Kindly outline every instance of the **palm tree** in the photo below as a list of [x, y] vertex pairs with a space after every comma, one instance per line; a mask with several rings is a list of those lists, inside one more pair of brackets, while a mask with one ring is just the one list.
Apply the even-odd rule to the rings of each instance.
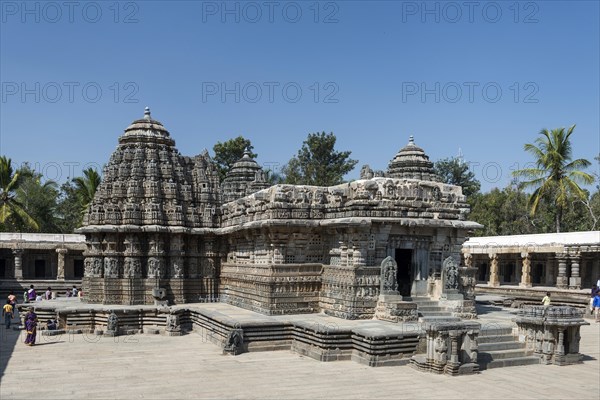
[[546, 129], [541, 130], [540, 135], [533, 144], [524, 144], [524, 150], [534, 155], [536, 167], [523, 169], [513, 172], [513, 176], [526, 178], [531, 180], [520, 183], [523, 188], [536, 188], [529, 199], [529, 205], [532, 217], [536, 212], [541, 199], [548, 199], [555, 207], [555, 216], [556, 232], [560, 232], [563, 210], [568, 207], [568, 201], [587, 198], [586, 192], [580, 187], [578, 183], [590, 184], [594, 183], [594, 177], [580, 170], [592, 165], [587, 159], [572, 160], [572, 147], [570, 138], [576, 125], [572, 125], [565, 133], [565, 128], [554, 129], [550, 131]]
[[84, 177], [77, 177], [73, 179], [75, 186], [75, 193], [79, 200], [81, 207], [82, 213], [86, 213], [85, 212], [93, 200], [96, 191], [100, 184], [101, 180], [100, 176], [96, 170], [91, 167], [83, 171]]
[[32, 171], [28, 171], [23, 168], [21, 170], [21, 176], [25, 173], [30, 172], [31, 175], [23, 179], [16, 192], [16, 198], [29, 215], [38, 223], [39, 229], [33, 229], [20, 221], [16, 225], [17, 229], [22, 232], [37, 231], [37, 230], [48, 233], [54, 233], [59, 231], [56, 215], [57, 200], [59, 192], [57, 183], [49, 179], [42, 184], [42, 174]]
[[10, 221], [14, 222], [15, 218], [23, 221], [25, 225], [33, 229], [38, 230], [39, 226], [32, 216], [28, 214], [21, 203], [16, 199], [17, 191], [21, 187], [22, 177], [21, 171], [14, 171], [10, 160], [4, 156], [0, 156], [0, 224], [5, 224]]

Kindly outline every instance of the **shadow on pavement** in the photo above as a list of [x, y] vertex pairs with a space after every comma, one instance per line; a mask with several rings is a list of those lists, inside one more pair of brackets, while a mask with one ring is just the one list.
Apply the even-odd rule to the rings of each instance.
[[8, 362], [13, 352], [16, 345], [21, 344], [22, 332], [24, 331], [18, 331], [12, 330], [13, 326], [19, 326], [19, 318], [15, 318], [12, 322], [13, 324], [10, 329], [6, 329], [3, 323], [0, 328], [0, 382], [4, 375], [7, 367]]

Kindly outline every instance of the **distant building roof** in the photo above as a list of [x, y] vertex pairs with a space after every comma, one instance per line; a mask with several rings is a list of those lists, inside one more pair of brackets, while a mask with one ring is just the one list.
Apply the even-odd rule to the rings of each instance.
[[76, 244], [81, 243], [85, 243], [85, 236], [77, 234], [62, 234], [40, 233], [0, 233], [0, 242], [36, 242], [69, 243]]
[[566, 247], [581, 246], [591, 246], [590, 251], [599, 251], [600, 241], [600, 231], [586, 231], [582, 232], [553, 233], [545, 234], [516, 235], [502, 236], [473, 237], [467, 240], [463, 245], [463, 253], [493, 253], [498, 252], [509, 253], [513, 253], [525, 251], [534, 252], [543, 252], [560, 251]]

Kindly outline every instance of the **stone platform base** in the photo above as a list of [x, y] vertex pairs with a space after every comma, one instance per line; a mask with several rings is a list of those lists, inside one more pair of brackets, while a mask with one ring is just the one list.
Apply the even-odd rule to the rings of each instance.
[[[321, 361], [353, 360], [362, 364], [375, 367], [407, 364], [411, 356], [416, 353], [423, 333], [417, 324], [390, 324], [378, 321], [354, 321], [340, 320], [322, 315], [305, 316], [300, 315], [271, 317], [258, 314], [225, 304], [184, 305], [158, 309], [148, 306], [97, 306], [77, 304], [78, 308], [53, 306], [49, 302], [34, 307], [40, 321], [58, 315], [60, 326], [72, 330], [75, 325], [80, 333], [103, 335], [161, 334], [167, 336], [175, 336], [188, 333], [199, 334], [205, 340], [224, 348], [233, 330], [241, 330], [243, 339], [234, 354], [261, 351], [288, 350]], [[118, 332], [106, 330], [107, 318], [112, 313], [118, 316]], [[177, 314], [179, 323], [176, 331], [167, 331], [167, 315]]]

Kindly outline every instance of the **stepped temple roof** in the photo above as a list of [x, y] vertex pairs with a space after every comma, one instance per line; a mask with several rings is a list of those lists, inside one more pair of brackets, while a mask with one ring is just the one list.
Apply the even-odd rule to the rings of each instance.
[[434, 173], [433, 164], [425, 153], [423, 149], [419, 147], [415, 144], [412, 134], [409, 139], [409, 143], [399, 151], [389, 165], [387, 175], [392, 178], [416, 179], [426, 181], [440, 181], [439, 177]]

